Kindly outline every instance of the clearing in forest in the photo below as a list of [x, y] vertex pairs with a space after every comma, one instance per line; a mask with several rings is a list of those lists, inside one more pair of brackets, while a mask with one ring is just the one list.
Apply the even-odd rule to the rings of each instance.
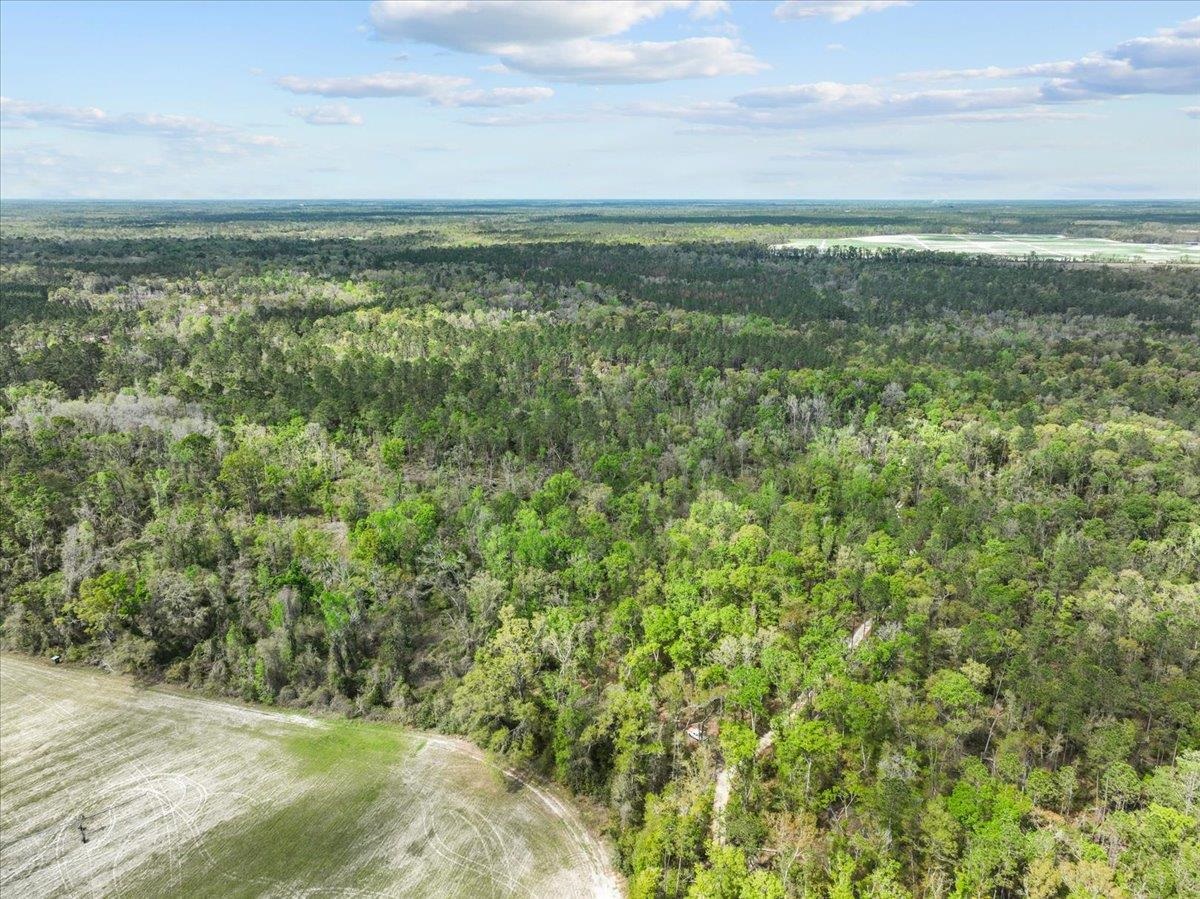
[[963, 253], [961, 254], [1024, 257], [1033, 254], [1043, 258], [1108, 262], [1175, 263], [1200, 263], [1200, 244], [1164, 244], [1136, 243], [1097, 238], [1084, 238], [1042, 234], [898, 234], [829, 239], [812, 238], [798, 240], [779, 245], [775, 249], [785, 249], [853, 247], [876, 250], [892, 249]]
[[312, 894], [354, 896], [617, 896], [619, 892], [605, 846], [589, 834], [574, 811], [548, 790], [490, 764], [478, 751], [461, 741], [413, 733], [389, 725], [316, 719], [136, 687], [126, 680], [87, 670], [57, 668], [6, 654], [0, 658], [0, 895], [252, 896]]

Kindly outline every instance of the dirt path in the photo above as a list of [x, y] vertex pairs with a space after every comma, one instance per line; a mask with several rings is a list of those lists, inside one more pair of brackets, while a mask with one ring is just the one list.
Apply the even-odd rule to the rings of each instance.
[[323, 720], [137, 687], [123, 679], [88, 670], [56, 668], [25, 658], [3, 654], [0, 664], [0, 895], [259, 896], [620, 896], [607, 846], [590, 834], [574, 809], [552, 792], [492, 762], [468, 743], [387, 726]]

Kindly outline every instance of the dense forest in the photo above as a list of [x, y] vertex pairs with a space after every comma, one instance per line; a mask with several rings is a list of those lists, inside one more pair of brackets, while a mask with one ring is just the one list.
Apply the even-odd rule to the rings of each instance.
[[1055, 263], [930, 253], [772, 250], [771, 243], [801, 234], [988, 230], [1194, 243], [1200, 224], [1197, 205], [611, 205], [265, 204], [6, 204], [2, 261], [0, 591], [4, 646], [263, 703], [384, 719], [457, 734], [564, 785], [603, 813], [633, 897], [1035, 897], [1197, 897], [1200, 884], [1200, 268]]

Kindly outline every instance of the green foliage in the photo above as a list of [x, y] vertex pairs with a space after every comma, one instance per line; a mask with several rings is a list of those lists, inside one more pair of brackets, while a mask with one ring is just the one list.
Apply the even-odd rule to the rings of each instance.
[[326, 590], [319, 594], [316, 599], [324, 620], [327, 632], [334, 633], [341, 631], [350, 620], [352, 609], [352, 601], [350, 597], [342, 593]]
[[736, 722], [727, 721], [722, 724], [720, 731], [720, 746], [726, 762], [732, 767], [739, 766], [753, 758], [757, 741], [753, 730], [746, 725]]
[[534, 624], [518, 616], [510, 605], [500, 610], [500, 625], [493, 637], [477, 654], [474, 665], [454, 694], [453, 715], [463, 729], [482, 745], [526, 760], [533, 756], [535, 735], [543, 717], [542, 698], [536, 676], [542, 661], [535, 642]]
[[411, 569], [415, 564], [419, 554], [436, 533], [438, 517], [438, 509], [428, 499], [418, 498], [400, 502], [389, 508], [372, 513], [354, 526], [352, 540], [356, 556], [368, 562], [400, 566]]
[[[606, 810], [633, 896], [653, 896], [1190, 896], [1200, 891], [1196, 821], [1200, 800], [1200, 349], [1195, 268], [1086, 266], [857, 250], [774, 252], [767, 245], [805, 234], [1001, 229], [1185, 240], [1200, 219], [1192, 206], [1105, 206], [937, 207], [390, 207], [374, 211], [257, 209], [253, 223], [215, 208], [203, 224], [168, 206], [22, 212], [6, 225], [0, 284], [13, 303], [0, 340], [0, 613], [5, 647], [86, 658], [210, 691], [460, 732], [587, 795]], [[726, 765], [732, 792], [714, 830], [712, 784]]]
[[770, 872], [762, 870], [749, 872], [745, 857], [741, 850], [731, 847], [713, 846], [709, 853], [709, 864], [699, 870], [687, 893], [688, 899], [784, 899], [786, 893], [779, 879]]
[[407, 442], [402, 438], [386, 438], [380, 442], [380, 457], [389, 468], [398, 473], [402, 472], [407, 450]]
[[97, 576], [86, 579], [79, 585], [77, 597], [64, 606], [64, 610], [76, 617], [90, 634], [97, 635], [111, 633], [121, 625], [130, 623], [145, 599], [145, 587], [127, 572], [105, 572]]

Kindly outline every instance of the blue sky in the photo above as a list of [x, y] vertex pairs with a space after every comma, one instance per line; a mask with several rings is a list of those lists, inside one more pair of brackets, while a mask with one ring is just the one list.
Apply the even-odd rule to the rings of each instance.
[[4, 197], [169, 198], [244, 197], [283, 198], [1192, 198], [1200, 196], [1200, 3], [909, 2], [894, 0], [731, 2], [577, 2], [39, 3], [7, 0], [0, 6], [0, 82], [3, 94], [0, 190]]

